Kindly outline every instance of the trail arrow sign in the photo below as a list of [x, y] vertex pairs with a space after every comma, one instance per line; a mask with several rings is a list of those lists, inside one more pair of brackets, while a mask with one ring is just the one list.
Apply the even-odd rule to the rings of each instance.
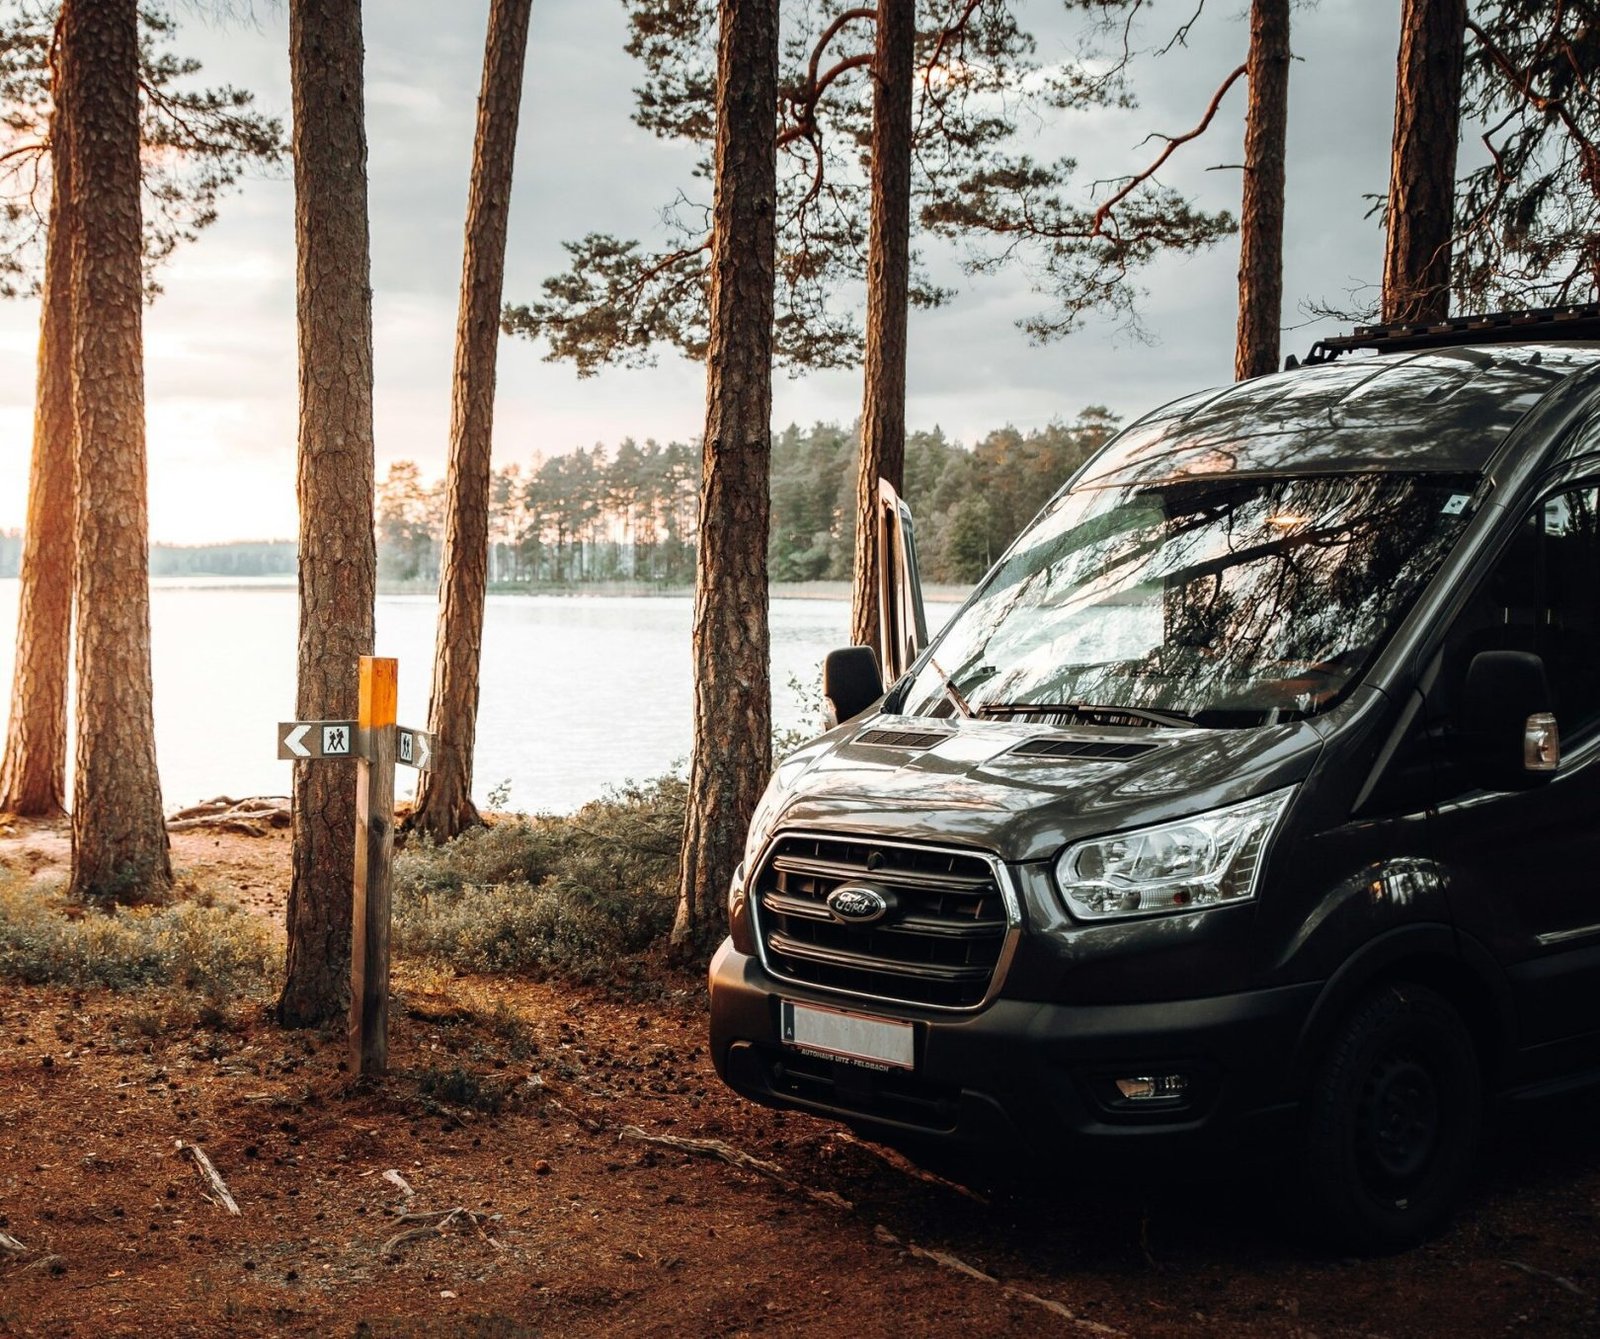
[[436, 743], [432, 734], [396, 724], [398, 664], [395, 659], [363, 656], [359, 660], [358, 720], [287, 721], [278, 724], [278, 757], [285, 760], [356, 759], [356, 838], [353, 885], [351, 1006], [350, 1025], [351, 1068], [357, 1075], [382, 1074], [387, 1066], [395, 765], [401, 763], [421, 770], [429, 767]]
[[427, 732], [397, 725], [396, 730], [396, 762], [426, 771], [431, 765], [431, 757], [434, 750], [434, 737]]
[[359, 756], [357, 722], [352, 720], [304, 721], [281, 722], [278, 726], [278, 759], [299, 760], [311, 758], [339, 758]]

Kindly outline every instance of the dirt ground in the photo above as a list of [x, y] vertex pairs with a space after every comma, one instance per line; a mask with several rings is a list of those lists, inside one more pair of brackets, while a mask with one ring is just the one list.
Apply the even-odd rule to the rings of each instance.
[[[656, 998], [626, 998], [563, 984], [442, 976], [402, 965], [397, 971], [390, 1077], [365, 1087], [350, 1081], [341, 1036], [277, 1031], [256, 1003], [195, 1021], [135, 994], [0, 985], [0, 1230], [27, 1250], [0, 1254], [0, 1335], [803, 1335], [1387, 1336], [1600, 1334], [1600, 1144], [1593, 1138], [1600, 1102], [1550, 1107], [1499, 1124], [1471, 1199], [1446, 1237], [1401, 1257], [1370, 1261], [1330, 1258], [1298, 1238], [1280, 1212], [1274, 1177], [1242, 1176], [1193, 1185], [1101, 1185], [944, 1166], [927, 1174], [827, 1123], [755, 1108], [720, 1087], [705, 1051], [703, 994], [698, 980], [670, 980]], [[174, 861], [263, 915], [281, 917], [288, 841], [194, 830], [174, 834]], [[0, 836], [0, 861], [46, 871], [66, 859], [65, 833], [36, 827]], [[203, 1150], [238, 1204], [238, 1216], [206, 1198], [201, 1172], [177, 1142]]]

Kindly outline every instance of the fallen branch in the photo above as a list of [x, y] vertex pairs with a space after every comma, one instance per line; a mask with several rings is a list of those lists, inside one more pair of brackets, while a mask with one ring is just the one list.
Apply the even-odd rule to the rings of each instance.
[[483, 1222], [492, 1221], [492, 1217], [482, 1217], [463, 1207], [459, 1206], [452, 1209], [422, 1213], [400, 1213], [395, 1215], [396, 1221], [403, 1223], [425, 1223], [429, 1225], [402, 1230], [387, 1240], [379, 1253], [386, 1258], [392, 1258], [401, 1246], [407, 1243], [446, 1235], [449, 1228], [458, 1223], [465, 1223], [475, 1230], [480, 1239], [497, 1251], [503, 1251], [505, 1247], [484, 1231]]
[[203, 1193], [206, 1198], [236, 1216], [241, 1214], [240, 1208], [220, 1175], [204, 1151], [197, 1146], [178, 1139], [175, 1143], [178, 1153], [192, 1161], [197, 1168], [206, 1187]]
[[744, 1152], [720, 1140], [649, 1134], [638, 1126], [625, 1125], [618, 1132], [618, 1138], [643, 1142], [701, 1156], [711, 1157], [735, 1167], [765, 1176], [792, 1193], [798, 1193], [816, 1202], [849, 1212], [854, 1208], [853, 1203], [832, 1191], [820, 1190], [791, 1180], [779, 1165]]
[[1514, 1260], [1504, 1259], [1501, 1263], [1531, 1276], [1545, 1280], [1580, 1298], [1589, 1299], [1591, 1294], [1571, 1280]]
[[989, 1204], [988, 1198], [966, 1186], [921, 1168], [896, 1150], [869, 1142], [847, 1133], [835, 1132], [833, 1136], [836, 1140], [855, 1146], [876, 1157], [892, 1168], [907, 1176], [962, 1196], [984, 1206]]
[[18, 1239], [4, 1232], [0, 1232], [0, 1255], [13, 1256], [27, 1255], [28, 1248]]
[[914, 1243], [903, 1242], [880, 1223], [874, 1230], [875, 1238], [882, 1244], [902, 1249], [915, 1258], [922, 1259], [975, 1280], [997, 1286], [1006, 1297], [1038, 1307], [1064, 1319], [1086, 1332], [1106, 1336], [1123, 1337], [1123, 1332], [1112, 1327], [1077, 1315], [1062, 1303], [1004, 1283], [951, 1253], [919, 1246]]
[[403, 1175], [396, 1169], [388, 1169], [383, 1172], [382, 1179], [396, 1186], [405, 1198], [412, 1198], [416, 1192]]

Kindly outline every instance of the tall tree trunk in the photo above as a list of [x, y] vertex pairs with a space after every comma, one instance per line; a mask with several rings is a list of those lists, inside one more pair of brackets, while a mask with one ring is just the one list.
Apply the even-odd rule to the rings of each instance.
[[1382, 319], [1387, 322], [1424, 323], [1441, 321], [1448, 316], [1455, 185], [1466, 13], [1464, 0], [1404, 0], [1402, 10], [1382, 301]]
[[871, 201], [868, 260], [864, 395], [857, 483], [851, 638], [857, 645], [878, 645], [878, 565], [876, 512], [880, 476], [901, 491], [904, 471], [907, 325], [910, 261], [910, 218], [915, 20], [915, 0], [878, 0], [873, 75], [874, 101], [870, 175]]
[[171, 883], [171, 868], [155, 755], [150, 642], [142, 314], [138, 12], [136, 0], [67, 0], [61, 16], [61, 67], [72, 190], [72, 394], [75, 417], [77, 672], [76, 747], [73, 799], [72, 892], [87, 899], [161, 892]]
[[34, 420], [26, 524], [20, 568], [18, 626], [9, 722], [0, 769], [0, 811], [27, 816], [56, 816], [65, 810], [66, 708], [73, 591], [74, 537], [70, 199], [72, 172], [57, 72], [56, 108], [51, 122], [52, 190], [43, 279]]
[[1278, 368], [1282, 297], [1285, 166], [1290, 60], [1290, 0], [1253, 0], [1248, 65], [1249, 102], [1246, 119], [1235, 375], [1240, 380], [1273, 372]]
[[776, 96], [779, 43], [778, 0], [720, 0], [706, 426], [703, 441], [693, 645], [695, 687], [694, 744], [680, 875], [680, 900], [670, 941], [682, 953], [719, 938], [725, 922], [725, 894], [770, 765], [771, 706], [767, 563], [775, 264]]
[[[354, 719], [357, 714], [359, 656], [372, 652], [375, 584], [372, 332], [360, 0], [292, 0], [289, 6], [294, 155], [299, 371], [299, 622], [297, 715], [303, 719]], [[335, 1016], [348, 1006], [356, 812], [354, 776], [347, 763], [321, 761], [295, 764], [292, 875], [287, 918], [287, 977], [277, 1011], [285, 1026], [308, 1026]]]
[[440, 580], [440, 608], [428, 726], [436, 741], [431, 770], [422, 773], [412, 825], [442, 843], [480, 820], [471, 796], [489, 540], [489, 520], [496, 365], [509, 207], [532, 0], [491, 0], [467, 214], [464, 266], [457, 327], [450, 444], [446, 478], [446, 516]]

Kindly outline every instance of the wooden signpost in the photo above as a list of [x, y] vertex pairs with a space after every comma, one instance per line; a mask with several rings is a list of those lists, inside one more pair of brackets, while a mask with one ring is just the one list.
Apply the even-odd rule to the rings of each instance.
[[397, 762], [425, 770], [436, 745], [431, 734], [396, 724], [398, 661], [392, 658], [364, 656], [360, 659], [357, 721], [297, 721], [278, 724], [278, 757], [295, 761], [355, 758], [357, 765], [357, 821], [352, 932], [352, 991], [349, 1033], [351, 1068], [358, 1075], [379, 1075], [387, 1069], [387, 1033], [390, 962], [389, 954], [394, 828], [394, 776]]

